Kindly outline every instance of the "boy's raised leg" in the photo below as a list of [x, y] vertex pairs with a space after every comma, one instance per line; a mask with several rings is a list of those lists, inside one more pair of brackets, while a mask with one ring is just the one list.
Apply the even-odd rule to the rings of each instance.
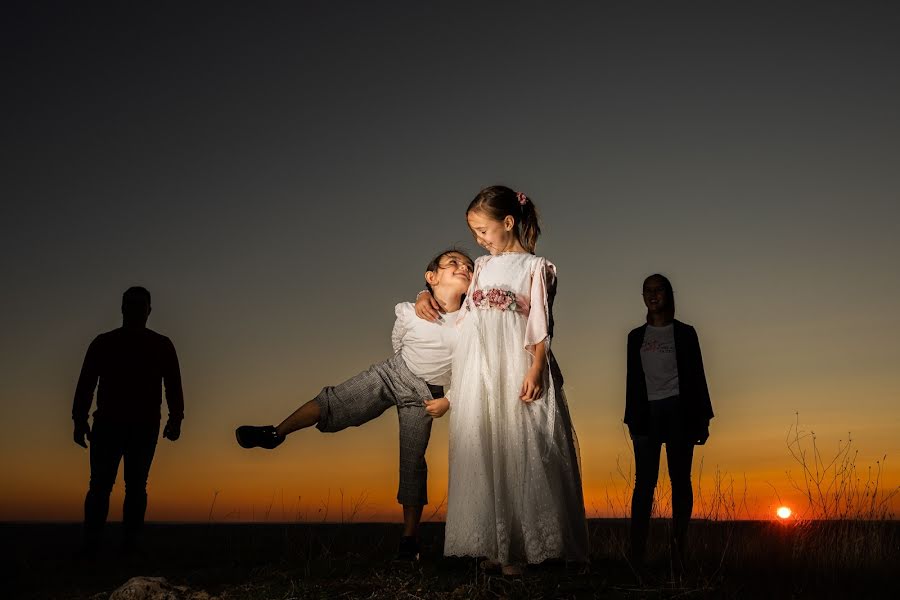
[[259, 447], [268, 449], [272, 449], [278, 446], [283, 442], [287, 435], [295, 431], [317, 424], [321, 415], [319, 403], [315, 400], [311, 400], [301, 406], [276, 427], [270, 426], [252, 426], [246, 425], [237, 428], [235, 433], [239, 445], [245, 448]]
[[321, 410], [318, 401], [314, 399], [304, 404], [293, 413], [281, 422], [276, 428], [276, 433], [283, 438], [295, 431], [309, 427], [317, 424], [321, 416]]

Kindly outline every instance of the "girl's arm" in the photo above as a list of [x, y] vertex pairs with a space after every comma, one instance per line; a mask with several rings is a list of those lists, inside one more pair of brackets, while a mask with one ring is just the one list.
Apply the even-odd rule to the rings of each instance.
[[554, 265], [542, 257], [533, 272], [530, 296], [530, 310], [526, 325], [525, 340], [526, 349], [533, 357], [531, 366], [523, 382], [520, 398], [525, 402], [530, 402], [542, 397], [544, 390], [545, 371], [548, 363], [547, 351], [552, 333], [552, 305], [556, 289], [556, 269]]
[[417, 295], [415, 305], [415, 309], [416, 315], [420, 318], [431, 322], [435, 322], [439, 320], [442, 309], [431, 293], [427, 290], [422, 290]]
[[546, 344], [542, 342], [533, 347], [533, 359], [532, 364], [524, 380], [520, 394], [520, 399], [527, 403], [531, 402], [539, 398], [543, 395], [543, 389], [544, 375], [547, 363]]
[[553, 335], [553, 328], [552, 305], [555, 297], [557, 280], [555, 266], [541, 257], [532, 275], [530, 295], [530, 307], [526, 325], [525, 338], [525, 344], [531, 353], [531, 347], [535, 347], [542, 342], [546, 343]]

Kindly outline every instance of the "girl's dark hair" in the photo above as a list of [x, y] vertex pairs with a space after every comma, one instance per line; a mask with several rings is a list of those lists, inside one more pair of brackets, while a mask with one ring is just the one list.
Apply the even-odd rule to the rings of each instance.
[[[468, 260], [470, 264], [470, 271], [474, 265], [474, 261], [465, 251], [455, 247], [450, 247], [440, 253], [431, 260], [426, 267], [426, 272], [436, 272], [440, 265], [440, 260], [449, 254], [453, 253], [460, 254]], [[430, 284], [426, 280], [425, 284], [428, 291], [433, 294], [433, 290]]]
[[[490, 218], [497, 221], [503, 221], [506, 216], [512, 216], [515, 222], [514, 230], [521, 245], [529, 252], [533, 254], [535, 250], [537, 240], [541, 232], [537, 210], [530, 198], [505, 186], [497, 185], [483, 188], [471, 202], [465, 213], [467, 214], [475, 210], [483, 211]], [[520, 202], [520, 198], [524, 199], [524, 203]]]
[[[667, 313], [666, 315], [668, 319], [674, 319], [675, 315], [675, 298], [673, 289], [671, 283], [668, 278], [660, 274], [656, 273], [645, 278], [642, 288], [644, 286], [652, 279], [658, 280], [662, 283], [666, 293], [668, 301], [667, 306]], [[648, 308], [647, 321], [649, 322], [650, 317]]]

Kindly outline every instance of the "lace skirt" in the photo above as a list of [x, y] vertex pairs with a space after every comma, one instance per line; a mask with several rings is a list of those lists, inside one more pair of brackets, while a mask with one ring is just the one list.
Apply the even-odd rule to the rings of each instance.
[[562, 390], [547, 367], [544, 396], [528, 405], [520, 400], [521, 386], [533, 357], [524, 347], [525, 317], [513, 311], [475, 310], [464, 321], [454, 359], [450, 420], [448, 505], [444, 554], [456, 556], [482, 556], [504, 563], [538, 563], [550, 558], [587, 561], [588, 542], [576, 440]]

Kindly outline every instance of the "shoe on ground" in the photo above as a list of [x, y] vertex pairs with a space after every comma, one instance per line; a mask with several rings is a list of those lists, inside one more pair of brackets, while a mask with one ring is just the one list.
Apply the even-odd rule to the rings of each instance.
[[253, 426], [245, 425], [237, 428], [235, 432], [236, 438], [239, 445], [244, 448], [250, 448], [259, 447], [267, 449], [273, 449], [280, 445], [284, 440], [284, 436], [279, 436], [274, 426]]
[[416, 538], [412, 536], [403, 536], [400, 541], [396, 560], [406, 562], [410, 562], [418, 560], [420, 551], [418, 542]]
[[507, 565], [503, 565], [501, 570], [502, 574], [505, 578], [511, 578], [516, 579], [524, 577], [524, 566], [517, 564], [509, 564]]
[[479, 564], [480, 569], [484, 572], [491, 573], [500, 572], [502, 566], [500, 562], [489, 559], [483, 559]]

